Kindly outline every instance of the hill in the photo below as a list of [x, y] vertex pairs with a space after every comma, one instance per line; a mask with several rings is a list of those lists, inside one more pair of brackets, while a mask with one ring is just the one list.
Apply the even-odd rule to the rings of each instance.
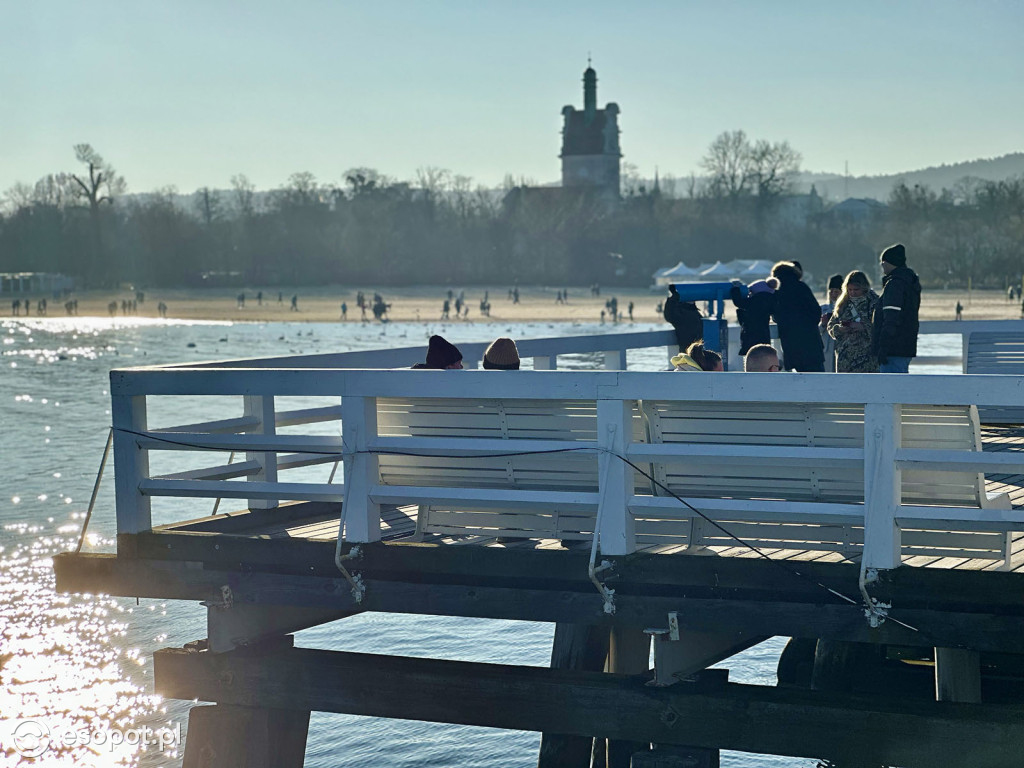
[[869, 198], [885, 201], [896, 183], [901, 180], [910, 186], [917, 184], [928, 187], [937, 191], [943, 188], [952, 188], [965, 177], [995, 181], [1017, 176], [1024, 176], [1024, 151], [995, 158], [980, 159], [889, 175], [844, 177], [840, 174], [813, 172], [804, 172], [799, 175], [796, 185], [797, 192], [808, 192], [813, 184], [820, 195], [828, 199], [841, 200], [848, 197]]

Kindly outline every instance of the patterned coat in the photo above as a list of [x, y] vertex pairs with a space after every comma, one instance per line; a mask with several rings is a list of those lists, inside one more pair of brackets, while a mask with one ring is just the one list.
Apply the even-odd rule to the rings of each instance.
[[[878, 296], [871, 290], [866, 295], [849, 299], [839, 311], [833, 313], [827, 327], [829, 335], [835, 340], [836, 358], [836, 371], [853, 373], [862, 372], [879, 372], [878, 361], [872, 351], [872, 314], [878, 302]], [[862, 324], [856, 331], [846, 332], [849, 326], [843, 324], [857, 322]]]

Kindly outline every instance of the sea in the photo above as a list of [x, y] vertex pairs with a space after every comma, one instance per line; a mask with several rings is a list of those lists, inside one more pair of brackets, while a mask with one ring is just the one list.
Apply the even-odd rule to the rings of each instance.
[[[51, 556], [78, 545], [110, 425], [109, 371], [118, 367], [424, 345], [432, 332], [458, 343], [507, 336], [518, 339], [664, 329], [662, 325], [548, 324], [215, 323], [137, 318], [11, 318], [0, 321], [0, 459], [0, 765], [45, 767], [180, 766], [190, 702], [162, 699], [153, 693], [153, 652], [205, 637], [205, 609], [196, 603], [55, 593]], [[312, 713], [305, 764], [311, 768], [411, 768], [416, 767], [489, 768], [536, 765], [540, 737], [537, 733], [319, 713]], [[297, 633], [297, 647], [540, 666], [549, 664], [553, 624], [369, 613]], [[772, 685], [784, 638], [772, 638], [723, 663], [734, 682]], [[114, 552], [116, 534], [112, 468], [108, 464], [83, 544], [83, 552]], [[721, 765], [731, 768], [813, 767], [818, 761], [723, 752]], [[665, 367], [663, 348], [630, 353], [629, 369], [659, 370]], [[921, 354], [958, 355], [959, 337], [923, 337]], [[600, 368], [599, 355], [560, 357], [560, 368]], [[955, 373], [957, 368], [932, 366], [930, 372]]]

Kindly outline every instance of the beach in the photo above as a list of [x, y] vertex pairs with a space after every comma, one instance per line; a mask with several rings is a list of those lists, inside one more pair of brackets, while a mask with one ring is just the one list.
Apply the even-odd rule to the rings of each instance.
[[[341, 304], [347, 304], [347, 322], [362, 322], [363, 316], [355, 302], [359, 290], [367, 296], [366, 320], [375, 321], [369, 306], [376, 292], [390, 305], [387, 316], [390, 321], [435, 323], [440, 320], [448, 286], [387, 287], [373, 286], [327, 286], [314, 287], [262, 289], [262, 302], [257, 298], [260, 288], [157, 289], [146, 291], [134, 314], [143, 317], [157, 317], [159, 302], [166, 303], [168, 319], [243, 322], [342, 322]], [[454, 298], [463, 290], [470, 313], [462, 322], [522, 323], [527, 322], [599, 322], [607, 300], [616, 297], [622, 323], [629, 324], [628, 304], [634, 303], [633, 321], [649, 323], [662, 320], [657, 309], [668, 293], [635, 288], [603, 287], [599, 296], [592, 296], [589, 287], [569, 287], [521, 286], [517, 304], [509, 296], [509, 286], [451, 287]], [[1009, 302], [1003, 290], [924, 290], [920, 320], [954, 320], [956, 302], [963, 304], [963, 320], [1021, 319], [1020, 301]], [[69, 297], [78, 300], [77, 315], [85, 317], [109, 317], [109, 304], [116, 303], [116, 316], [122, 316], [121, 302], [135, 297], [134, 290], [109, 291], [77, 291]], [[63, 300], [48, 299], [48, 317], [66, 317]], [[489, 318], [481, 313], [479, 304], [486, 294], [491, 305]], [[726, 301], [726, 318], [735, 322], [735, 309]], [[558, 304], [557, 293], [566, 289], [569, 300]], [[31, 317], [37, 316], [37, 297], [33, 297]], [[454, 300], [450, 309], [450, 320], [456, 322]], [[2, 309], [13, 314], [12, 306], [5, 301]], [[293, 295], [296, 299], [297, 310], [290, 309]], [[823, 292], [816, 293], [820, 301], [825, 301]], [[237, 298], [244, 293], [244, 306]]]

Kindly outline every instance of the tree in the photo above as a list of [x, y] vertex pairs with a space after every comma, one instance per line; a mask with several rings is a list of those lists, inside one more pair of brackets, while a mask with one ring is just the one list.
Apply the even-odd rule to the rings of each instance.
[[743, 130], [722, 132], [711, 144], [701, 162], [701, 166], [709, 175], [708, 190], [713, 197], [725, 197], [734, 201], [751, 193], [751, 145]]
[[126, 185], [123, 178], [88, 144], [79, 144], [74, 146], [76, 159], [87, 166], [88, 175], [71, 174], [70, 178], [76, 183], [78, 196], [88, 202], [93, 238], [93, 248], [87, 263], [84, 277], [88, 283], [100, 279], [101, 273], [107, 277], [112, 277], [104, 261], [104, 256], [101, 207], [103, 203], [112, 204], [115, 196], [124, 192]]
[[713, 141], [701, 162], [701, 167], [709, 173], [708, 189], [712, 197], [727, 198], [734, 201], [746, 196], [757, 195], [761, 208], [790, 189], [793, 177], [800, 169], [801, 155], [786, 142], [769, 142], [763, 139], [752, 144], [743, 130], [723, 132]]

